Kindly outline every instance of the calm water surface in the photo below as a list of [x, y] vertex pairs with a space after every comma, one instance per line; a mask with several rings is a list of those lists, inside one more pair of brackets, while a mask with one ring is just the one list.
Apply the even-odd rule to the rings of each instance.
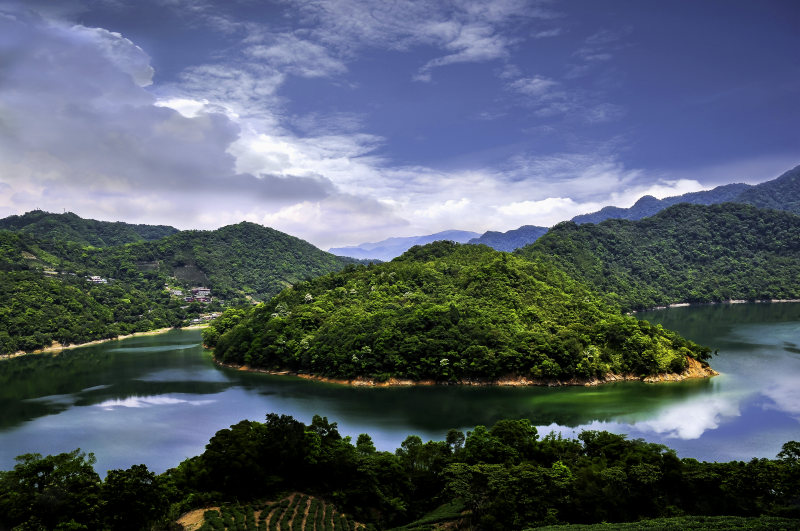
[[570, 435], [584, 429], [604, 429], [667, 444], [682, 456], [718, 461], [774, 456], [786, 440], [800, 440], [800, 305], [787, 303], [677, 308], [637, 315], [676, 330], [688, 337], [719, 351], [711, 365], [723, 374], [710, 380], [657, 384], [631, 382], [592, 387], [539, 388], [429, 387], [362, 389], [219, 368], [200, 346], [200, 331], [178, 331], [81, 348], [56, 355], [29, 356], [0, 363], [0, 469], [12, 468], [15, 456], [27, 452], [56, 453], [79, 448], [96, 453], [98, 472], [143, 463], [160, 472], [201, 451], [214, 432], [244, 419], [263, 420], [267, 412], [285, 413], [307, 423], [315, 413], [337, 422], [343, 435], [371, 434], [379, 449], [394, 450], [409, 433], [440, 440], [452, 426], [466, 430], [480, 424], [489, 425], [501, 418], [529, 418], [543, 432], [554, 430]]

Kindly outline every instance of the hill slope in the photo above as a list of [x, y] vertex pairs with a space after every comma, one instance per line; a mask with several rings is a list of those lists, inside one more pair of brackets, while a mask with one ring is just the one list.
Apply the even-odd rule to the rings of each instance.
[[457, 230], [448, 230], [429, 235], [406, 237], [396, 237], [372, 243], [363, 243], [357, 246], [332, 248], [328, 251], [336, 255], [351, 257], [359, 259], [375, 259], [383, 261], [388, 261], [402, 254], [414, 245], [423, 245], [441, 240], [447, 240], [459, 243], [465, 243], [469, 240], [480, 235], [474, 232]]
[[30, 234], [39, 238], [72, 242], [82, 245], [99, 247], [125, 244], [140, 241], [154, 240], [177, 233], [179, 229], [169, 226], [159, 225], [130, 224], [122, 222], [109, 222], [82, 218], [71, 212], [62, 214], [50, 213], [39, 210], [35, 210], [19, 216], [15, 215], [0, 219], [0, 230], [8, 230]]
[[[54, 341], [65, 344], [78, 343], [130, 333], [180, 325], [188, 319], [220, 307], [185, 303], [182, 296], [171, 295], [164, 285], [176, 289], [202, 285], [211, 288], [214, 299], [222, 298], [231, 303], [245, 303], [245, 297], [258, 299], [270, 297], [292, 283], [340, 269], [353, 261], [326, 253], [298, 238], [253, 223], [242, 223], [211, 231], [186, 231], [154, 241], [112, 247], [88, 248], [72, 242], [40, 239], [23, 232], [0, 231], [0, 354], [49, 346]], [[92, 283], [86, 279], [91, 275], [101, 277], [106, 282]]]
[[609, 293], [626, 309], [638, 309], [680, 302], [704, 302], [734, 299], [779, 299], [800, 297], [800, 217], [789, 213], [757, 209], [752, 206], [728, 203], [720, 205], [704, 206], [680, 204], [640, 221], [608, 220], [597, 225], [568, 222], [557, 225], [535, 243], [516, 252], [521, 256], [548, 260], [601, 292]]
[[599, 296], [553, 267], [538, 261], [532, 262], [485, 247], [441, 242], [413, 248], [390, 263], [350, 269], [303, 283], [254, 308], [235, 326], [208, 329], [204, 336], [207, 343], [216, 346], [215, 355], [222, 362], [272, 369], [286, 369], [337, 378], [403, 378], [458, 382], [474, 379], [492, 380], [514, 374], [526, 378], [560, 379], [602, 377], [610, 372], [644, 374], [681, 371], [687, 365], [687, 355], [704, 360], [708, 351], [672, 333], [624, 315], [601, 301]]
[[91, 256], [106, 267], [105, 272], [115, 278], [138, 274], [143, 271], [152, 271], [165, 278], [172, 278], [185, 285], [207, 285], [218, 296], [225, 298], [248, 296], [258, 299], [271, 297], [290, 285], [305, 279], [338, 270], [356, 260], [335, 256], [321, 250], [306, 241], [270, 228], [246, 221], [211, 231], [186, 231], [152, 242], [142, 242], [122, 247], [98, 250]]
[[788, 211], [793, 213], [800, 214], [800, 166], [797, 166], [773, 180], [762, 183], [742, 192], [734, 201], [753, 205], [757, 207]]
[[631, 208], [623, 208], [608, 206], [596, 212], [573, 217], [572, 221], [579, 224], [588, 223], [599, 223], [608, 219], [621, 219], [636, 220], [651, 216], [673, 205], [684, 203], [703, 205], [711, 205], [732, 202], [747, 204], [762, 208], [768, 208], [796, 213], [800, 213], [800, 165], [774, 179], [753, 186], [739, 183], [719, 186], [711, 190], [690, 193], [659, 199], [649, 196], [641, 197]]
[[636, 220], [651, 216], [673, 205], [683, 203], [703, 205], [709, 205], [735, 201], [745, 191], [751, 188], [750, 185], [738, 183], [715, 187], [711, 190], [695, 192], [658, 199], [652, 196], [642, 196], [631, 208], [623, 208], [608, 206], [597, 212], [572, 217], [572, 221], [579, 224], [588, 223], [599, 223], [608, 219], [621, 219]]

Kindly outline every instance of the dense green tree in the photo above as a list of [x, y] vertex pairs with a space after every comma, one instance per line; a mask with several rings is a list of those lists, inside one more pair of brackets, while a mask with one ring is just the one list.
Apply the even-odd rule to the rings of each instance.
[[757, 209], [751, 206], [728, 203], [711, 206], [682, 204], [671, 207], [652, 217], [638, 221], [608, 220], [596, 225], [567, 222], [557, 225], [533, 244], [518, 250], [518, 256], [550, 262], [605, 295], [607, 300], [618, 302], [624, 310], [640, 309], [680, 302], [709, 302], [733, 299], [791, 299], [800, 297], [800, 289], [796, 280], [800, 274], [800, 216], [791, 213]]
[[382, 381], [392, 377], [443, 381], [492, 380], [507, 376], [548, 379], [593, 378], [612, 372], [642, 375], [683, 370], [688, 356], [703, 360], [710, 352], [669, 331], [625, 315], [578, 282], [540, 260], [529, 261], [480, 246], [440, 242], [413, 248], [390, 263], [354, 268], [301, 283], [241, 315], [225, 316], [206, 337], [221, 362], [273, 369], [290, 370], [340, 378], [366, 377]]
[[59, 527], [77, 529], [95, 529], [99, 527], [100, 520], [101, 480], [93, 468], [96, 458], [91, 454], [85, 454], [78, 449], [71, 452], [43, 457], [39, 454], [26, 454], [18, 457], [14, 470], [0, 472], [0, 527], [15, 528], [19, 526], [26, 529], [58, 529]]
[[167, 489], [162, 480], [154, 473], [149, 471], [145, 465], [139, 464], [125, 470], [118, 469], [109, 471], [102, 487], [101, 494], [104, 504], [102, 509], [105, 525], [110, 529], [135, 531], [147, 528], [159, 521], [169, 508]]
[[[459, 507], [451, 517], [473, 528], [513, 530], [558, 523], [630, 522], [679, 515], [693, 515], [699, 519], [715, 515], [800, 517], [798, 443], [790, 440], [775, 460], [755, 459], [748, 462], [709, 463], [676, 457], [675, 452], [664, 446], [601, 431], [584, 431], [574, 440], [551, 434], [541, 439], [527, 420], [502, 420], [490, 427], [477, 426], [464, 437], [451, 430], [446, 441], [424, 441], [417, 436], [408, 436], [394, 453], [376, 451], [367, 433], [355, 445], [324, 417], [315, 416], [308, 426], [288, 416], [269, 414], [265, 423], [244, 421], [216, 433], [204, 452], [157, 477], [142, 465], [110, 471], [103, 483], [92, 469], [93, 458], [77, 451], [55, 456], [24, 455], [12, 471], [0, 472], [0, 528], [43, 529], [131, 529], [168, 527], [169, 519], [189, 509], [222, 505], [219, 515], [209, 515], [209, 526], [246, 527], [256, 523], [251, 506], [266, 498], [279, 499], [287, 492], [300, 491], [322, 498], [356, 520], [385, 529], [406, 525], [444, 505]], [[282, 502], [271, 521], [288, 523], [294, 511], [305, 506], [305, 495]], [[324, 519], [313, 500], [309, 516], [311, 523]], [[780, 520], [784, 528], [798, 528], [800, 520]]]

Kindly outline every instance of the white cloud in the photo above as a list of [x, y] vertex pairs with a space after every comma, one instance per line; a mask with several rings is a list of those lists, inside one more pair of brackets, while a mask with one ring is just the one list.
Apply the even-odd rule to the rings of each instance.
[[100, 28], [92, 28], [76, 25], [71, 28], [71, 31], [76, 38], [84, 37], [100, 50], [118, 69], [128, 74], [139, 86], [147, 86], [152, 84], [154, 70], [150, 64], [150, 58], [143, 50], [128, 39], [124, 38], [121, 34]]
[[549, 94], [553, 88], [558, 87], [559, 83], [551, 79], [540, 76], [526, 77], [517, 79], [509, 84], [509, 88], [514, 91], [529, 97], [540, 99]]
[[192, 400], [182, 399], [161, 395], [156, 396], [133, 396], [122, 399], [112, 399], [104, 401], [95, 406], [105, 410], [112, 410], [119, 407], [130, 408], [141, 408], [157, 406], [185, 404], [198, 406], [201, 405], [206, 405], [214, 402], [214, 400]]
[[[152, 73], [141, 50], [122, 36], [108, 31], [63, 24], [17, 14], [14, 18], [0, 18], [0, 55], [15, 58], [4, 73], [4, 82], [0, 87], [0, 174], [3, 180], [2, 206], [19, 212], [37, 207], [59, 212], [65, 209], [96, 217], [196, 227], [195, 216], [207, 210], [208, 196], [213, 196], [217, 210], [236, 204], [260, 205], [262, 209], [296, 200], [319, 200], [334, 191], [330, 180], [308, 172], [296, 176], [289, 171], [248, 173], [237, 170], [237, 158], [229, 152], [241, 136], [240, 125], [233, 121], [235, 113], [224, 114], [207, 98], [172, 98], [159, 101], [143, 88]], [[274, 84], [270, 78], [236, 70], [199, 67], [189, 72], [187, 86], [199, 93], [206, 83], [211, 83], [213, 97], [230, 100], [262, 101], [274, 96]]]
[[452, 36], [445, 36], [443, 47], [453, 52], [444, 56], [431, 60], [423, 66], [413, 79], [425, 81], [430, 81], [430, 73], [432, 69], [451, 64], [469, 62], [483, 62], [506, 57], [508, 56], [509, 38], [495, 32], [494, 28], [483, 24], [471, 24], [459, 28], [456, 34]]
[[254, 60], [263, 61], [280, 71], [303, 77], [323, 77], [343, 73], [348, 69], [341, 61], [332, 57], [326, 48], [306, 40], [302, 40], [291, 34], [280, 34], [273, 37], [273, 43], [254, 45], [245, 49], [245, 54]]
[[696, 439], [702, 436], [706, 431], [718, 428], [721, 424], [730, 418], [740, 416], [739, 402], [721, 397], [712, 397], [697, 401], [692, 401], [668, 408], [661, 413], [655, 419], [633, 423], [634, 427], [642, 431], [651, 431], [670, 438], [689, 439]]

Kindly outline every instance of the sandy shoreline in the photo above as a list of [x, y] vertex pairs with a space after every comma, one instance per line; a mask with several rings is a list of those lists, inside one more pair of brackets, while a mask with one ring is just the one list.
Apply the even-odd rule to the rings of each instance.
[[601, 378], [575, 378], [567, 380], [541, 379], [513, 376], [502, 377], [496, 380], [464, 380], [453, 382], [442, 382], [430, 380], [391, 379], [381, 382], [371, 379], [360, 377], [352, 379], [340, 379], [304, 373], [299, 373], [291, 371], [276, 371], [254, 368], [244, 365], [225, 364], [215, 359], [215, 363], [220, 366], [237, 370], [275, 375], [288, 375], [315, 381], [355, 387], [392, 387], [415, 386], [454, 385], [483, 386], [546, 386], [550, 387], [571, 386], [584, 386], [589, 387], [608, 383], [624, 381], [642, 381], [648, 383], [675, 382], [689, 379], [706, 378], [718, 375], [718, 372], [692, 358], [687, 358], [689, 365], [682, 373], [666, 373], [649, 376], [643, 378], [633, 374], [618, 374], [610, 373]]
[[[57, 353], [66, 350], [82, 347], [89, 346], [136, 337], [155, 335], [161, 334], [177, 328], [168, 327], [159, 329], [141, 332], [137, 332], [112, 338], [94, 340], [89, 342], [76, 344], [62, 345], [54, 342], [51, 346], [29, 352], [20, 351], [10, 354], [0, 355], [0, 361], [14, 358], [22, 356], [33, 355], [47, 353]], [[204, 328], [208, 324], [199, 324], [179, 328], [182, 330], [186, 330]]]
[[738, 299], [728, 299], [730, 300], [706, 302], [689, 302], [673, 303], [668, 305], [651, 307], [643, 310], [635, 310], [627, 313], [632, 314], [642, 312], [660, 310], [672, 308], [683, 307], [708, 306], [710, 305], [733, 304], [764, 303], [800, 303], [800, 299], [758, 299], [754, 300]]

